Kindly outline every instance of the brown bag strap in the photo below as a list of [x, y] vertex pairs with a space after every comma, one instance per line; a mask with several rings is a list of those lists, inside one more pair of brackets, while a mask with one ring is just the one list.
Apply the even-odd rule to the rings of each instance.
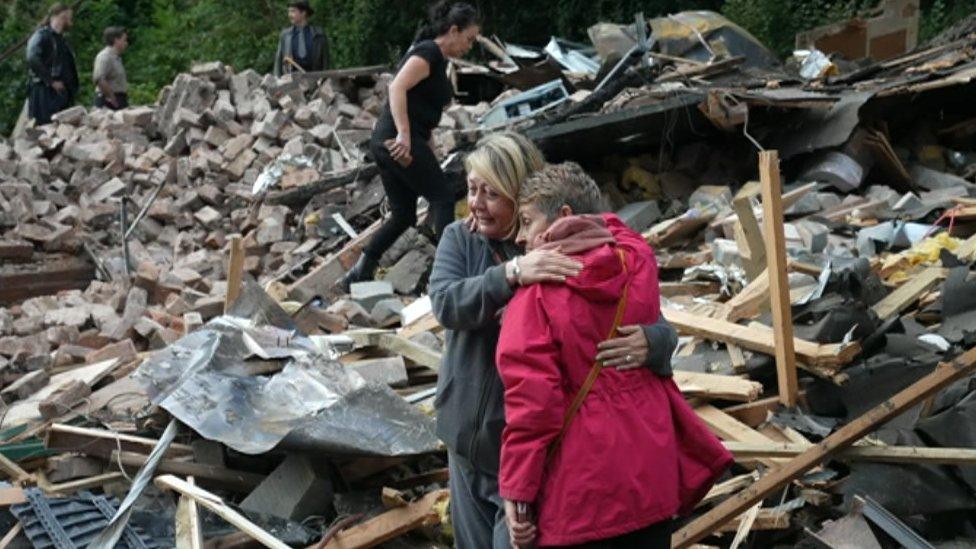
[[[554, 441], [550, 444], [547, 454], [547, 460], [551, 458], [560, 445], [571, 423], [604, 367], [600, 361], [594, 361], [590, 372], [565, 413], [562, 428]], [[606, 339], [611, 339], [616, 335], [622, 321], [626, 309], [629, 286], [629, 282], [624, 285], [623, 291], [618, 303], [612, 327]], [[624, 273], [627, 273], [626, 253], [618, 247], [616, 251], [620, 260]]]

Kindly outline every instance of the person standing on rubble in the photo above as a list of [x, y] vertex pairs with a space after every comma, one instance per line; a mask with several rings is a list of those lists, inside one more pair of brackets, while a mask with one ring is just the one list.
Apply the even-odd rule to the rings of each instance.
[[304, 0], [288, 2], [288, 16], [292, 26], [282, 30], [280, 35], [274, 63], [274, 74], [279, 77], [283, 74], [295, 72], [310, 72], [326, 70], [330, 64], [330, 56], [328, 39], [322, 27], [313, 27], [308, 23], [314, 12], [309, 3]]
[[73, 26], [73, 9], [62, 3], [55, 3], [49, 10], [47, 18], [29, 39], [26, 54], [30, 78], [28, 105], [28, 115], [39, 125], [49, 123], [54, 115], [72, 105], [79, 89], [79, 82], [74, 53], [63, 35]]
[[121, 57], [129, 45], [128, 31], [123, 27], [113, 26], [105, 29], [103, 36], [104, 48], [95, 58], [92, 77], [96, 87], [95, 107], [116, 110], [128, 108], [127, 83], [127, 76]]
[[440, 2], [431, 9], [429, 21], [405, 56], [395, 77], [389, 87], [389, 100], [374, 129], [370, 144], [370, 151], [378, 167], [392, 216], [385, 222], [365, 248], [359, 260], [341, 281], [346, 292], [351, 284], [372, 279], [381, 257], [407, 229], [416, 224], [417, 201], [421, 195], [427, 199], [436, 239], [454, 218], [455, 194], [432, 148], [432, 131], [439, 123], [444, 110], [453, 99], [453, 87], [447, 76], [448, 58], [461, 57], [470, 50], [480, 31], [478, 12], [469, 4]]
[[[452, 526], [459, 549], [509, 549], [510, 544], [503, 503], [498, 490], [499, 456], [504, 425], [503, 388], [494, 361], [500, 326], [500, 314], [519, 286], [545, 282], [557, 285], [580, 273], [581, 264], [554, 250], [542, 250], [522, 255], [514, 240], [517, 229], [516, 202], [522, 184], [531, 173], [545, 165], [542, 155], [532, 142], [517, 133], [503, 132], [484, 137], [467, 159], [469, 220], [455, 222], [446, 228], [437, 250], [430, 280], [430, 295], [435, 317], [446, 328], [446, 342], [435, 399], [437, 434], [449, 449]], [[602, 343], [596, 358], [611, 368], [627, 369], [646, 367], [665, 376], [670, 373], [670, 358], [678, 341], [674, 329], [661, 317], [656, 324], [645, 326], [629, 325], [621, 328], [619, 337]]]
[[645, 369], [622, 370], [606, 369], [592, 359], [601, 341], [624, 323], [651, 324], [661, 317], [656, 260], [650, 245], [612, 213], [601, 214], [602, 195], [596, 183], [575, 163], [548, 166], [528, 178], [519, 195], [520, 231], [516, 241], [531, 254], [559, 249], [584, 266], [581, 274], [561, 284], [525, 284], [516, 291], [503, 316], [496, 360], [504, 388], [505, 428], [502, 440], [499, 482], [514, 547], [527, 547], [537, 542], [539, 547], [668, 549], [674, 516], [691, 511], [730, 464], [733, 457], [690, 408], [673, 380]]

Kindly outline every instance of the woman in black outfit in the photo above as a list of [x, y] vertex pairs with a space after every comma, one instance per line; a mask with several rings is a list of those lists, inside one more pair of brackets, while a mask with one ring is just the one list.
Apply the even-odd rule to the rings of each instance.
[[365, 248], [359, 260], [341, 281], [346, 292], [352, 283], [372, 279], [381, 256], [408, 228], [416, 224], [417, 198], [422, 195], [429, 203], [435, 234], [439, 238], [446, 226], [453, 220], [455, 197], [430, 143], [433, 129], [439, 124], [443, 111], [453, 99], [453, 88], [446, 74], [448, 57], [461, 57], [470, 50], [479, 33], [477, 10], [469, 4], [440, 2], [432, 8], [428, 24], [407, 53], [389, 89], [389, 100], [372, 134], [370, 150], [377, 163], [392, 215], [383, 225]]

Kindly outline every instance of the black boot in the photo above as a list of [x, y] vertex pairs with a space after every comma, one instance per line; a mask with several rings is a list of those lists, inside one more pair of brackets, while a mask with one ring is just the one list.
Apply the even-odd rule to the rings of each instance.
[[370, 257], [366, 253], [362, 253], [356, 263], [346, 274], [341, 280], [340, 284], [345, 293], [349, 293], [352, 284], [365, 281], [372, 280], [378, 267], [378, 261]]

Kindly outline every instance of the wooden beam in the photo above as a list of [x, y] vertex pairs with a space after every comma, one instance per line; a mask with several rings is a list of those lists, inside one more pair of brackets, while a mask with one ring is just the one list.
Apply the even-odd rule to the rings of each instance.
[[956, 358], [948, 368], [939, 368], [835, 432], [782, 467], [771, 472], [749, 488], [724, 501], [674, 534], [672, 538], [672, 547], [679, 549], [686, 548], [710, 535], [730, 520], [819, 464], [829, 459], [884, 423], [956, 381], [972, 373], [976, 366], [976, 347]]
[[762, 188], [767, 265], [775, 339], [775, 357], [780, 401], [789, 408], [796, 408], [798, 396], [798, 381], [791, 309], [790, 288], [788, 280], [785, 238], [783, 224], [784, 222], [778, 151], [761, 151], [759, 157], [759, 169]]
[[230, 254], [227, 273], [227, 286], [224, 307], [225, 315], [240, 295], [243, 277], [243, 270], [245, 259], [245, 252], [243, 242], [243, 238], [239, 235], [235, 235], [231, 237], [229, 245], [230, 249]]
[[[791, 511], [768, 509], [759, 509], [758, 513], [754, 521], [749, 528], [750, 531], [760, 531], [783, 530], [789, 529], [791, 525]], [[738, 530], [745, 515], [742, 515], [724, 525], [719, 529], [718, 533], [732, 533]]]
[[735, 376], [713, 374], [683, 371], [674, 371], [674, 380], [683, 394], [688, 397], [746, 402], [757, 400], [762, 391], [762, 384], [750, 380]]
[[26, 503], [27, 501], [26, 495], [21, 487], [0, 487], [0, 508], [6, 508], [12, 505]]
[[375, 546], [393, 539], [418, 528], [440, 523], [440, 516], [435, 506], [448, 498], [450, 493], [446, 490], [438, 490], [428, 494], [421, 499], [404, 507], [393, 509], [365, 522], [340, 532], [326, 545], [324, 549], [363, 549]]
[[760, 478], [758, 470], [751, 473], [737, 476], [717, 484], [713, 486], [702, 500], [697, 504], [696, 508], [704, 506], [726, 497], [747, 487], [756, 482]]
[[[158, 441], [153, 439], [95, 429], [84, 428], [61, 424], [53, 424], [48, 429], [45, 441], [45, 446], [50, 449], [80, 453], [86, 455], [110, 459], [113, 453], [120, 448], [125, 451], [149, 454]], [[172, 443], [166, 453], [167, 457], [192, 456], [194, 451], [191, 446], [177, 443]]]
[[34, 476], [23, 469], [15, 462], [0, 452], [0, 470], [7, 474], [13, 483], [19, 485], [27, 485], [32, 484], [37, 481]]
[[940, 267], [929, 267], [903, 284], [873, 306], [872, 309], [881, 320], [886, 320], [903, 311], [938, 284], [946, 275], [945, 269]]
[[[966, 448], [916, 447], [906, 446], [865, 446], [853, 446], [838, 453], [834, 458], [841, 461], [861, 461], [885, 463], [898, 463], [971, 466], [976, 465], [976, 449]], [[793, 458], [812, 448], [814, 444], [781, 443], [770, 445], [730, 441], [725, 443], [726, 448], [738, 459], [777, 458]]]
[[[720, 342], [736, 344], [745, 349], [771, 355], [775, 355], [775, 337], [772, 329], [742, 326], [732, 322], [707, 317], [671, 308], [662, 308], [663, 315], [675, 328], [680, 333]], [[852, 361], [860, 352], [860, 345], [856, 342], [845, 344], [821, 344], [794, 338], [794, 347], [798, 358], [809, 365], [820, 368], [836, 369]]]
[[161, 475], [154, 480], [154, 484], [160, 489], [174, 491], [192, 499], [250, 536], [266, 547], [273, 549], [289, 549], [288, 545], [282, 542], [231, 508], [219, 497], [196, 486], [190, 484], [172, 475]]
[[[192, 462], [162, 459], [158, 464], [157, 469], [158, 473], [197, 477], [195, 478], [213, 486], [230, 490], [239, 493], [246, 493], [255, 488], [266, 478], [262, 475], [247, 472], [228, 469], [224, 467]], [[147, 455], [137, 453], [113, 451], [109, 463], [116, 468], [120, 462], [123, 466], [132, 467], [142, 467], [148, 459]]]
[[290, 189], [269, 192], [264, 203], [276, 205], [284, 205], [299, 211], [314, 197], [331, 190], [339, 188], [358, 181], [368, 181], [379, 173], [376, 163], [369, 163], [341, 172], [328, 174], [321, 180]]

